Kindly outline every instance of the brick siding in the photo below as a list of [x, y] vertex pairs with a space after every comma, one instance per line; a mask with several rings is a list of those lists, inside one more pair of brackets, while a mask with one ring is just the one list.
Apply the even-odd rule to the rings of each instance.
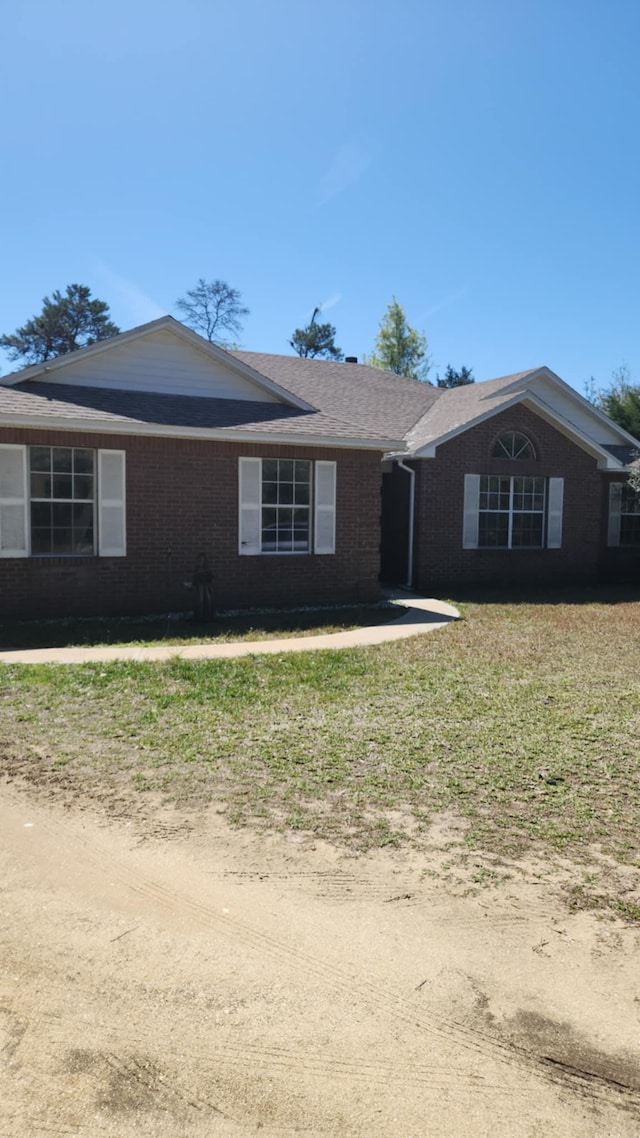
[[[0, 443], [120, 449], [126, 451], [127, 507], [127, 557], [58, 557], [0, 558], [0, 618], [28, 619], [86, 615], [134, 615], [190, 609], [194, 598], [182, 583], [192, 578], [197, 555], [204, 551], [213, 574], [214, 605], [217, 609], [372, 601], [379, 596], [380, 496], [381, 475], [380, 454], [367, 451], [123, 436], [77, 432], [1, 428]], [[238, 556], [238, 458], [242, 456], [294, 458], [337, 461], [336, 554]]]
[[[438, 447], [436, 458], [417, 461], [416, 494], [415, 588], [425, 592], [447, 589], [457, 585], [506, 587], [523, 584], [593, 581], [598, 577], [603, 556], [604, 478], [593, 458], [526, 407], [516, 405]], [[564, 500], [561, 549], [488, 549], [466, 550], [462, 548], [464, 477], [466, 473], [555, 477], [564, 478]], [[536, 452], [536, 460], [491, 459], [492, 446], [499, 435], [511, 430], [522, 432], [531, 439]]]

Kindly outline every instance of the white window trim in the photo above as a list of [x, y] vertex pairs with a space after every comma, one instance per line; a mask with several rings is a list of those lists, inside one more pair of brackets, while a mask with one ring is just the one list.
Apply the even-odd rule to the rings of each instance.
[[[263, 485], [262, 468], [262, 458], [240, 456], [239, 461], [238, 492], [238, 552], [240, 556], [283, 557], [307, 557], [311, 555], [335, 554], [335, 528], [337, 465], [335, 461], [309, 460], [311, 467], [311, 501], [309, 505], [309, 548], [305, 550], [262, 550], [262, 489]], [[330, 502], [319, 502], [318, 495], [321, 472], [328, 473], [329, 467], [333, 469], [332, 493]], [[318, 517], [321, 512], [325, 518], [332, 513], [331, 539], [324, 545], [320, 544], [318, 532]]]
[[[563, 500], [564, 478], [550, 478], [540, 475], [500, 475], [495, 477], [509, 477], [508, 544], [501, 546], [485, 546], [479, 544], [479, 526], [480, 514], [488, 512], [507, 513], [507, 510], [499, 511], [480, 511], [480, 490], [482, 477], [491, 477], [477, 474], [466, 474], [464, 478], [463, 535], [463, 549], [480, 549], [492, 552], [529, 552], [544, 549], [561, 549], [563, 516]], [[512, 546], [514, 507], [514, 479], [521, 477], [544, 478], [544, 505], [542, 511], [526, 511], [516, 510], [515, 513], [531, 513], [543, 515], [542, 542], [534, 546]]]
[[3, 550], [0, 545], [0, 558], [27, 558], [30, 554], [30, 539], [29, 508], [27, 450], [23, 444], [0, 444], [0, 451], [5, 452], [9, 451], [20, 452], [22, 459], [22, 495], [17, 497], [13, 496], [0, 498], [0, 506], [23, 506], [23, 544], [22, 548]]
[[[126, 452], [122, 450], [108, 449], [100, 449], [97, 453], [97, 494], [94, 494], [96, 505], [94, 524], [97, 529], [97, 549], [99, 557], [126, 557]], [[119, 545], [106, 546], [104, 536], [105, 527], [104, 520], [104, 511], [116, 509], [121, 512], [121, 525], [122, 539]], [[105, 477], [103, 473], [105, 461], [113, 459], [119, 462], [122, 485], [122, 493], [116, 496], [107, 496], [104, 491]]]
[[[337, 465], [335, 461], [323, 461], [315, 462], [314, 479], [314, 509], [313, 526], [314, 554], [319, 555], [330, 555], [335, 553], [336, 515], [336, 495]], [[321, 523], [329, 519], [329, 537], [320, 537]], [[329, 480], [329, 501], [323, 501], [322, 496], [327, 487], [327, 476]]]
[[[50, 560], [62, 558], [72, 560], [90, 560], [96, 557], [126, 556], [126, 452], [92, 447], [70, 448], [90, 450], [94, 451], [97, 486], [94, 490], [93, 506], [94, 510], [94, 552], [85, 554], [64, 553], [42, 554], [33, 554], [31, 549], [30, 492], [28, 451], [31, 444], [0, 444], [0, 450], [16, 450], [21, 452], [23, 457], [23, 480], [24, 498], [0, 500], [0, 505], [24, 504], [25, 550], [15, 551], [4, 551], [0, 549], [0, 558], [27, 558]], [[122, 475], [123, 495], [116, 500], [103, 498], [101, 488], [101, 464], [103, 455], [119, 455], [122, 465]], [[101, 545], [101, 512], [103, 506], [112, 508], [118, 506], [122, 511], [122, 520], [123, 542], [121, 546], [107, 549]]]
[[607, 545], [611, 547], [618, 547], [624, 549], [635, 549], [639, 548], [639, 543], [621, 543], [621, 528], [622, 518], [628, 516], [637, 516], [636, 512], [631, 512], [622, 509], [622, 500], [624, 488], [628, 483], [613, 480], [609, 485], [608, 514]]

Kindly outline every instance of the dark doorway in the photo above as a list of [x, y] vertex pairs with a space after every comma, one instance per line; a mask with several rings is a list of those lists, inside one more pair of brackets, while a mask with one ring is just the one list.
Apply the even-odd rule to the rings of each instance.
[[383, 473], [381, 495], [381, 579], [384, 584], [405, 585], [409, 576], [408, 555], [410, 475], [394, 463], [391, 471]]

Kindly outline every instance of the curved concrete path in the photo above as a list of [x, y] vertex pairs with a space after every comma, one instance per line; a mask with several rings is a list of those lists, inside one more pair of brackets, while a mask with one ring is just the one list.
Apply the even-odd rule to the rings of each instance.
[[158, 645], [152, 646], [118, 645], [87, 647], [65, 647], [24, 650], [0, 650], [0, 663], [9, 664], [77, 663], [121, 661], [165, 661], [173, 658], [194, 659], [229, 658], [262, 654], [274, 654], [365, 646], [412, 637], [438, 629], [460, 617], [456, 608], [442, 601], [408, 595], [388, 598], [394, 603], [406, 610], [397, 620], [378, 626], [372, 626], [323, 635], [292, 637], [282, 639], [184, 645]]

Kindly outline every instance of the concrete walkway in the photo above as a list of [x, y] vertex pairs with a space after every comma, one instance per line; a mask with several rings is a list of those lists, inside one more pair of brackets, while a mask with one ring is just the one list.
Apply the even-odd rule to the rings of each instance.
[[407, 638], [439, 629], [460, 616], [457, 609], [443, 601], [422, 598], [407, 594], [388, 598], [406, 611], [396, 620], [385, 624], [323, 635], [292, 637], [282, 639], [184, 645], [156, 645], [152, 646], [118, 645], [87, 647], [64, 647], [27, 650], [0, 650], [0, 664], [66, 664], [119, 661], [164, 661], [175, 658], [190, 659], [230, 658], [262, 654], [274, 654], [365, 646]]

